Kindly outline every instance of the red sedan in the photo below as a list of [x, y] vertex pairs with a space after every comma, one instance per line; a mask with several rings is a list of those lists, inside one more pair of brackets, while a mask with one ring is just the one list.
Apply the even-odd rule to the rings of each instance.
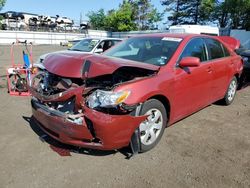
[[227, 105], [231, 104], [234, 100], [237, 88], [237, 84], [243, 68], [242, 60], [234, 51], [232, 44], [228, 44], [216, 37], [203, 35], [171, 34], [155, 34], [153, 35], [145, 35], [127, 39], [102, 55], [93, 55], [62, 52], [48, 56], [44, 63], [46, 69], [34, 78], [30, 89], [33, 95], [32, 103], [33, 116], [37, 123], [47, 134], [61, 142], [82, 147], [104, 150], [118, 149], [130, 145], [134, 152], [144, 152], [150, 150], [159, 142], [166, 127], [191, 114], [221, 99]]

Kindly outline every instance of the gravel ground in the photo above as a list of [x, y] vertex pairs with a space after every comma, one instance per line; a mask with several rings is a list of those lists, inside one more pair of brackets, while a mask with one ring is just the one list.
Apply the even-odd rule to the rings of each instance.
[[[0, 46], [0, 117], [1, 121], [0, 126], [0, 188], [13, 187], [17, 188], [24, 187], [38, 188], [43, 187], [122, 187], [169, 187], [173, 188], [178, 187], [227, 187], [243, 187], [250, 188], [250, 86], [239, 91], [233, 104], [227, 107], [214, 104], [183, 120], [166, 129], [161, 141], [152, 151], [135, 156], [128, 160], [122, 151], [107, 152], [89, 151], [71, 152], [71, 156], [67, 156], [63, 157], [53, 150], [50, 144], [57, 144], [54, 140], [49, 137], [48, 142], [42, 142], [38, 136], [43, 134], [30, 119], [31, 114], [30, 101], [30, 97], [12, 97], [8, 95], [6, 87], [6, 81], [5, 74], [6, 68], [10, 62], [10, 46]], [[34, 46], [34, 59], [46, 52], [62, 49], [62, 47], [56, 46]]]

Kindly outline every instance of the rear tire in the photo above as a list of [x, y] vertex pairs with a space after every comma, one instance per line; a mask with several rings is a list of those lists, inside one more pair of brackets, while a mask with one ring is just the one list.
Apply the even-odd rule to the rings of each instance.
[[237, 78], [234, 76], [230, 82], [230, 83], [224, 98], [222, 99], [224, 100], [222, 100], [225, 105], [230, 105], [233, 101], [235, 97], [238, 85]]
[[164, 132], [167, 122], [167, 115], [166, 110], [163, 104], [159, 101], [155, 99], [151, 99], [147, 101], [146, 101], [143, 106], [141, 110], [140, 115], [149, 115], [147, 119], [139, 125], [139, 130], [140, 150], [141, 153], [148, 151], [155, 147], [160, 140]]

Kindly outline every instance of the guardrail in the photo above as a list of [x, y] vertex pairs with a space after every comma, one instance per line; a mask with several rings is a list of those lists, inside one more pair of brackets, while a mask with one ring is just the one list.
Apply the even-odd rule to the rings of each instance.
[[[1, 31], [0, 29], [0, 44], [11, 44], [11, 43], [16, 41], [17, 40], [26, 40], [35, 44], [59, 44], [64, 43], [70, 40], [78, 38], [91, 37], [105, 37], [122, 38], [126, 38], [137, 35], [141, 34], [158, 33], [166, 33], [170, 31], [166, 30], [141, 31], [121, 32], [111, 32], [96, 30], [87, 30], [86, 33], [67, 33], [45, 32], [23, 31]], [[247, 48], [250, 49], [250, 31], [240, 30], [231, 30], [231, 36], [236, 38], [240, 40], [242, 45]]]
[[109, 37], [112, 35], [108, 32], [104, 31], [88, 30], [88, 32], [79, 34], [80, 33], [63, 33], [47, 32], [43, 32], [23, 31], [0, 31], [0, 44], [11, 44], [11, 43], [16, 41], [17, 40], [23, 41], [24, 40], [28, 40], [26, 41], [31, 42], [34, 44], [59, 44], [64, 43], [70, 40], [78, 38], [91, 37]]

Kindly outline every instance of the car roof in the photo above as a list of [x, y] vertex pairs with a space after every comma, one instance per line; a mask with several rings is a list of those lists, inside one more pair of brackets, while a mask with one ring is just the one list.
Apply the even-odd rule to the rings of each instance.
[[122, 40], [124, 39], [118, 38], [107, 38], [99, 37], [101, 38], [97, 37], [86, 37], [88, 38], [83, 38], [80, 40], [87, 39], [100, 40]]
[[[134, 36], [136, 37], [135, 38], [146, 37], [167, 37], [180, 38], [184, 39], [186, 38], [201, 37], [212, 37], [213, 39], [213, 36], [200, 34], [192, 34], [184, 33], [186, 34], [180, 33], [156, 33], [152, 34], [146, 34], [140, 35]], [[135, 37], [131, 37], [132, 38], [134, 38]]]
[[107, 40], [117, 40], [121, 41], [124, 39], [120, 38], [105, 38], [91, 37], [88, 37], [84, 38], [78, 38], [70, 40], [68, 41], [71, 42], [75, 42], [84, 40], [88, 39], [95, 40], [102, 40], [100, 41]]

